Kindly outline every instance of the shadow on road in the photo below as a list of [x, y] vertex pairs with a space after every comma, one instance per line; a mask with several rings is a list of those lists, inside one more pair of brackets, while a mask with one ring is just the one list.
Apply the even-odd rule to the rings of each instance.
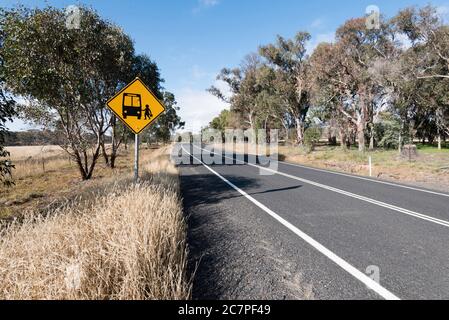
[[[236, 191], [230, 192], [231, 187], [214, 174], [213, 173], [200, 175], [196, 174], [183, 174], [181, 177], [181, 189], [183, 192], [183, 197], [185, 201], [184, 205], [188, 205], [189, 207], [204, 204], [213, 204], [226, 199], [239, 198], [243, 196]], [[243, 190], [260, 186], [256, 179], [251, 179], [239, 176], [227, 175], [225, 178], [234, 184], [239, 188]], [[297, 185], [297, 186], [267, 190], [256, 192], [246, 192], [250, 195], [264, 194], [298, 189], [302, 187], [302, 185]], [[180, 166], [186, 168], [202, 167], [202, 165], [191, 165], [187, 166]], [[233, 165], [211, 165], [212, 168]]]
[[[202, 165], [185, 165], [180, 167], [182, 173], [180, 177], [184, 209], [187, 216], [188, 230], [189, 262], [189, 272], [194, 275], [192, 295], [193, 299], [222, 299], [228, 296], [231, 289], [237, 287], [239, 283], [232, 283], [239, 277], [224, 279], [223, 272], [229, 266], [231, 257], [235, 255], [235, 240], [242, 236], [242, 230], [238, 231], [235, 225], [235, 216], [239, 214], [240, 207], [232, 208], [234, 202], [228, 200], [244, 197], [211, 172], [207, 173]], [[251, 193], [248, 189], [255, 189], [259, 188], [258, 177], [250, 178], [233, 175], [226, 175], [225, 178], [251, 195], [272, 193], [298, 189], [302, 187], [301, 185], [275, 189], [263, 190]], [[215, 164], [214, 168], [221, 167]]]

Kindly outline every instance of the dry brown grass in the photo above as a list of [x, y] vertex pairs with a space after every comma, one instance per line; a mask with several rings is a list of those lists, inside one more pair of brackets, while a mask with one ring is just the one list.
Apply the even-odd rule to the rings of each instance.
[[129, 175], [123, 175], [103, 180], [101, 184], [97, 183], [96, 190], [88, 200], [75, 202], [48, 214], [28, 214], [23, 221], [4, 226], [0, 235], [0, 299], [187, 299], [190, 295], [190, 285], [186, 277], [186, 230], [179, 193], [179, 184], [176, 169], [169, 161], [166, 148], [145, 155], [142, 162], [152, 161], [143, 176], [141, 184], [136, 185], [130, 184]]
[[285, 146], [279, 147], [279, 152], [284, 160], [309, 166], [354, 174], [368, 177], [369, 173], [368, 157], [372, 156], [372, 166], [373, 176], [381, 179], [416, 185], [447, 192], [449, 189], [449, 149], [439, 150], [435, 147], [418, 145], [418, 157], [413, 162], [400, 157], [397, 150], [385, 150], [379, 149], [372, 152], [361, 153], [354, 149], [343, 151], [339, 147], [321, 146], [317, 147], [315, 151], [307, 153], [296, 147]]
[[65, 154], [62, 148], [58, 146], [52, 145], [47, 146], [22, 146], [8, 147], [4, 148], [10, 153], [10, 158], [12, 161], [25, 160], [31, 158], [47, 158], [55, 156]]
[[[9, 148], [13, 162], [16, 168], [13, 172], [14, 183], [12, 187], [6, 188], [0, 183], [0, 219], [22, 215], [24, 212], [44, 210], [49, 206], [66, 198], [70, 199], [78, 196], [81, 191], [95, 187], [111, 177], [115, 177], [132, 174], [133, 158], [133, 151], [131, 147], [127, 150], [121, 149], [116, 162], [116, 167], [113, 171], [104, 164], [103, 158], [99, 159], [91, 181], [81, 181], [77, 166], [73, 161], [69, 161], [68, 155], [58, 147], [45, 147], [42, 153], [42, 147], [32, 147], [15, 147]], [[141, 153], [142, 159], [152, 155], [156, 150], [142, 147]], [[144, 161], [141, 161], [141, 170], [143, 170]], [[42, 165], [42, 158], [45, 163], [45, 169]]]
[[9, 158], [13, 163], [15, 167], [12, 173], [14, 179], [19, 179], [27, 177], [30, 177], [57, 170], [63, 169], [72, 165], [72, 163], [67, 153], [63, 149], [58, 146], [19, 146], [17, 147], [7, 147], [6, 150], [11, 153]]

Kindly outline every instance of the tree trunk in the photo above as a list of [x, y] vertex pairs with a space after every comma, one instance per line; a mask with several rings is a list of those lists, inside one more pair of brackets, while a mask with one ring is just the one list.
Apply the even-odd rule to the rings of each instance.
[[348, 148], [348, 143], [347, 145], [348, 139], [346, 132], [344, 128], [340, 128], [340, 139], [341, 147], [343, 150], [347, 150]]
[[289, 141], [289, 128], [285, 126], [284, 126], [286, 134], [286, 138], [285, 139], [287, 144]]
[[357, 124], [357, 130], [358, 148], [359, 152], [365, 152], [366, 149], [365, 144], [365, 129], [363, 117], [360, 117]]
[[356, 126], [357, 132], [358, 148], [359, 152], [365, 152], [366, 148], [365, 143], [365, 135], [366, 121], [365, 102], [363, 98], [362, 98], [360, 102], [361, 104], [361, 109], [357, 114], [357, 121]]
[[108, 166], [110, 166], [109, 157], [106, 150], [105, 143], [103, 140], [101, 143], [101, 152], [105, 161], [105, 164]]
[[335, 131], [331, 128], [329, 128], [328, 131], [328, 141], [329, 145], [333, 146], [337, 145], [337, 138], [335, 134]]
[[[97, 161], [100, 156], [101, 144], [100, 138], [98, 138], [97, 143], [97, 145], [94, 154], [93, 154], [91, 163], [87, 172], [86, 180], [90, 180], [92, 177]], [[87, 167], [87, 162], [86, 165]]]
[[301, 146], [303, 145], [304, 141], [304, 123], [298, 118], [296, 119], [295, 120], [295, 125], [297, 136], [297, 144]]
[[117, 158], [116, 153], [112, 154], [114, 155], [111, 154], [110, 161], [110, 168], [113, 169], [115, 168], [116, 156]]
[[358, 148], [359, 152], [365, 152], [366, 149], [365, 132], [367, 124], [368, 114], [368, 97], [367, 92], [365, 87], [362, 87], [359, 92], [359, 99], [360, 109], [357, 113], [357, 130]]
[[442, 141], [441, 136], [442, 135], [438, 134], [438, 139], [437, 137], [438, 141], [438, 150], [442, 150]]
[[87, 180], [87, 172], [85, 171], [85, 167], [84, 167], [82, 159], [79, 153], [77, 152], [75, 152], [75, 156], [74, 154], [76, 164], [77, 164], [79, 172], [80, 172], [81, 177], [83, 181]]
[[112, 148], [110, 158], [110, 168], [113, 169], [115, 168], [115, 164], [117, 156], [117, 152], [122, 140], [123, 139], [119, 139], [117, 142], [117, 131], [116, 124], [117, 126], [116, 118], [114, 115], [112, 119], [111, 118], [112, 136]]
[[346, 149], [346, 133], [343, 128], [342, 130], [340, 127], [340, 146], [342, 149]]
[[371, 124], [370, 129], [370, 139], [369, 150], [372, 151], [374, 150], [374, 126], [375, 125]]

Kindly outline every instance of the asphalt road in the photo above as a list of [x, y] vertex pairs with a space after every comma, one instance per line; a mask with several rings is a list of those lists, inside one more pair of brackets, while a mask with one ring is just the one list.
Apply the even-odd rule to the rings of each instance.
[[[199, 299], [449, 299], [449, 194], [348, 175], [283, 163], [278, 163], [278, 171], [262, 169], [258, 165], [237, 162], [233, 165], [180, 165], [182, 190], [185, 209], [189, 216], [189, 245], [191, 252], [190, 270], [196, 270], [192, 297]], [[188, 145], [185, 152], [193, 152]]]

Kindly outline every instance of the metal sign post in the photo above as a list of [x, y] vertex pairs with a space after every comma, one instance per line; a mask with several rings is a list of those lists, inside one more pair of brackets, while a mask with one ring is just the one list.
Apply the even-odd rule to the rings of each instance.
[[134, 172], [134, 182], [137, 183], [139, 179], [139, 135], [137, 134], [135, 134], [135, 153]]

